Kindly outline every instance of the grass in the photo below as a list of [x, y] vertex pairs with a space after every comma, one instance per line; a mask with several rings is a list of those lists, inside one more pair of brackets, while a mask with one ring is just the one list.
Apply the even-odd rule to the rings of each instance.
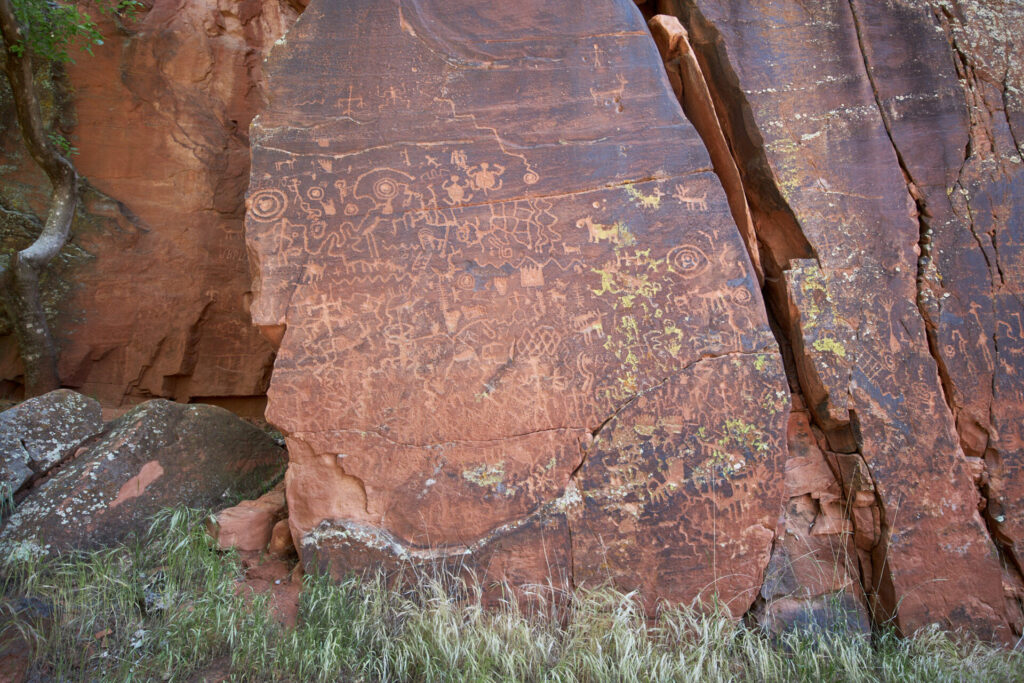
[[404, 590], [393, 589], [378, 575], [335, 582], [324, 577], [306, 576], [297, 628], [287, 630], [273, 620], [266, 597], [244, 599], [234, 591], [242, 572], [236, 556], [215, 551], [203, 532], [203, 511], [178, 509], [160, 513], [146, 539], [133, 545], [52, 560], [7, 564], [0, 576], [0, 630], [18, 630], [34, 649], [33, 675], [43, 680], [190, 680], [213, 666], [229, 670], [234, 680], [271, 681], [901, 681], [1024, 680], [1024, 654], [994, 648], [934, 629], [905, 640], [887, 632], [870, 637], [843, 631], [794, 632], [772, 641], [756, 630], [732, 622], [716, 607], [664, 609], [648, 623], [636, 595], [603, 588], [579, 591], [574, 598], [539, 599], [532, 611], [522, 611], [512, 599], [485, 610], [477, 586], [439, 575], [422, 575]]

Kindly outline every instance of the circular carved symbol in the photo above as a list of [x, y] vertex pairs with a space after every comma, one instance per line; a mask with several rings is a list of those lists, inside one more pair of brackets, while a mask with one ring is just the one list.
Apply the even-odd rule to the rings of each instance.
[[475, 280], [473, 276], [468, 273], [462, 273], [457, 277], [456, 282], [457, 287], [464, 290], [472, 290], [475, 285]]
[[732, 297], [735, 302], [739, 304], [745, 304], [750, 302], [752, 298], [752, 295], [749, 289], [741, 286], [733, 290]]
[[251, 196], [251, 203], [250, 214], [255, 220], [262, 221], [271, 221], [280, 217], [284, 212], [287, 207], [287, 199], [285, 195], [282, 191], [275, 189], [268, 189], [258, 191]]
[[699, 274], [705, 270], [709, 265], [709, 261], [705, 254], [698, 248], [694, 246], [688, 245], [674, 248], [669, 252], [668, 257], [670, 264], [682, 275], [686, 277], [691, 277]]
[[387, 178], [381, 178], [374, 183], [373, 189], [375, 194], [382, 199], [390, 199], [395, 197], [398, 191], [398, 187], [394, 180]]
[[344, 211], [345, 214], [350, 216], [355, 214], [358, 212], [358, 208], [356, 204], [349, 203], [345, 206]]
[[307, 198], [311, 200], [316, 201], [323, 199], [324, 195], [324, 188], [317, 186], [311, 186], [307, 191]]
[[531, 185], [537, 183], [539, 179], [539, 175], [534, 171], [530, 170], [523, 175], [523, 181], [527, 184]]

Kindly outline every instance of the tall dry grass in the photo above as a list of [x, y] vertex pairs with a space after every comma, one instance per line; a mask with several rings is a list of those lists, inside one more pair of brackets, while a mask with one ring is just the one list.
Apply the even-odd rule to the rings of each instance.
[[178, 509], [161, 512], [144, 541], [108, 550], [66, 556], [55, 560], [9, 558], [0, 570], [0, 629], [16, 629], [33, 648], [32, 675], [42, 680], [159, 681], [194, 680], [213, 664], [230, 670], [233, 680], [254, 681], [976, 681], [1024, 681], [1024, 654], [995, 648], [952, 634], [930, 629], [906, 640], [888, 632], [870, 636], [842, 630], [793, 632], [774, 639], [730, 619], [716, 606], [665, 608], [651, 624], [645, 617], [638, 596], [603, 587], [581, 590], [571, 597], [539, 589], [534, 607], [526, 613], [514, 599], [485, 610], [478, 586], [436, 572], [421, 573], [398, 589], [378, 575], [335, 582], [325, 577], [306, 576], [297, 628], [287, 630], [273, 620], [266, 597], [243, 598], [234, 590], [242, 572], [236, 556], [216, 551], [203, 531], [203, 511]]

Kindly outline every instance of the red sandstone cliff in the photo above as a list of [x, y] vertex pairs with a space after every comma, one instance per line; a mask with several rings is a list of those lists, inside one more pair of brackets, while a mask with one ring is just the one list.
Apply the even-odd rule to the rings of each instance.
[[[289, 435], [291, 524], [308, 562], [340, 570], [399, 559], [450, 557], [516, 582], [614, 580], [658, 598], [687, 599], [709, 587], [768, 623], [827, 606], [839, 590], [853, 622], [892, 620], [908, 631], [933, 621], [1012, 641], [1023, 632], [1024, 303], [1024, 73], [1016, 3], [934, 2], [647, 0], [641, 10], [670, 16], [652, 25], [660, 55], [631, 2], [479, 7], [473, 2], [388, 1], [317, 4], [272, 55], [271, 102], [257, 126], [247, 234], [254, 275], [252, 318], [283, 344], [270, 391], [270, 416]], [[242, 197], [249, 181], [248, 124], [263, 98], [262, 57], [297, 15], [292, 6], [270, 1], [218, 7], [188, 2], [157, 4], [55, 83], [62, 125], [82, 152], [74, 160], [91, 185], [73, 239], [50, 284], [66, 383], [115, 402], [141, 397], [259, 397], [266, 391], [273, 352], [249, 323]], [[39, 199], [38, 180], [11, 126], [4, 126], [0, 224], [7, 245]], [[0, 374], [14, 390], [18, 372], [11, 339], [0, 337]]]
[[[248, 272], [242, 231], [243, 199], [249, 172], [248, 125], [262, 101], [262, 58], [272, 43], [284, 33], [297, 16], [297, 8], [283, 0], [226, 2], [154, 1], [128, 26], [103, 25], [106, 43], [49, 79], [46, 96], [58, 110], [59, 127], [80, 151], [72, 159], [87, 183], [69, 247], [63, 252], [44, 286], [61, 352], [60, 373], [64, 384], [113, 404], [153, 396], [184, 400], [215, 397], [263, 398], [274, 353], [250, 324], [247, 308]], [[20, 245], [21, 235], [32, 230], [46, 192], [45, 181], [24, 151], [8, 97], [0, 98], [2, 166], [0, 170], [0, 238], [5, 247]], [[0, 375], [8, 393], [16, 393], [20, 368], [13, 336], [0, 324]]]

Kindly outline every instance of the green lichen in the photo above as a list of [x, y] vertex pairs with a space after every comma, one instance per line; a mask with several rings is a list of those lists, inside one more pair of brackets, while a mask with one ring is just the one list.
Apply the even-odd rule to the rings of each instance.
[[638, 425], [640, 424], [632, 426], [634, 430], [638, 435], [650, 437], [655, 433], [656, 429], [656, 425]]
[[492, 465], [484, 464], [472, 469], [462, 471], [462, 477], [472, 483], [484, 488], [495, 488], [504, 481], [505, 475], [505, 467], [503, 461]]

